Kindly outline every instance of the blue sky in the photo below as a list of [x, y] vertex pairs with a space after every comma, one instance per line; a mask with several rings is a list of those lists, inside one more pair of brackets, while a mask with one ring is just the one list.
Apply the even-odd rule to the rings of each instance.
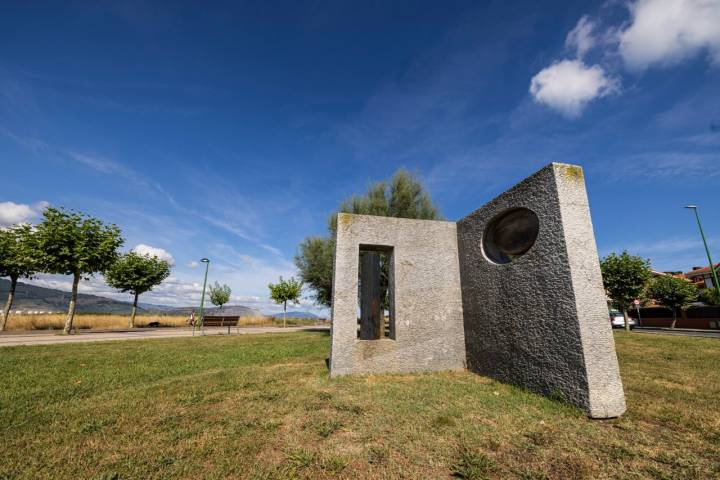
[[[194, 262], [205, 255], [211, 258], [211, 279], [231, 284], [235, 301], [270, 311], [266, 283], [295, 273], [291, 259], [304, 236], [325, 233], [327, 217], [342, 199], [405, 166], [422, 178], [447, 219], [457, 220], [551, 161], [583, 165], [600, 254], [624, 249], [650, 258], [658, 270], [684, 270], [707, 263], [687, 202], [699, 204], [708, 236], [720, 261], [720, 0], [642, 0], [638, 2], [444, 2], [236, 2], [204, 4], [173, 2], [3, 2], [0, 18], [0, 153], [3, 181], [0, 196], [0, 222], [35, 221], [44, 204], [64, 205], [118, 224], [125, 234], [127, 247], [171, 255], [175, 265], [171, 281], [145, 297], [145, 302], [188, 304], [199, 299], [201, 272]], [[70, 279], [43, 276], [36, 283], [67, 289]], [[81, 287], [87, 292], [111, 294], [98, 278]]]

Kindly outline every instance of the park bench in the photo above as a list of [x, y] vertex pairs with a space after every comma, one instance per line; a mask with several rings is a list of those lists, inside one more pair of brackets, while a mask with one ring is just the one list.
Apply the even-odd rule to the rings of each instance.
[[203, 325], [205, 327], [211, 327], [209, 326], [218, 327], [216, 326], [223, 327], [227, 326], [228, 330], [228, 333], [230, 333], [230, 328], [234, 326], [237, 327], [239, 322], [239, 316], [231, 316], [207, 315], [204, 316]]
[[238, 316], [225, 316], [205, 315], [203, 322], [204, 326], [225, 326], [229, 325], [234, 326], [238, 324], [239, 318]]

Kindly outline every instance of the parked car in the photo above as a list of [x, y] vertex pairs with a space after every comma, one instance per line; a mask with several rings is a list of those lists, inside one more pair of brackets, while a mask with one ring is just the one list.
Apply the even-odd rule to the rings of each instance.
[[[614, 310], [609, 312], [609, 316], [612, 328], [624, 328], [625, 324], [624, 319], [622, 312], [616, 311]], [[636, 321], [633, 317], [628, 317], [628, 323], [631, 330], [636, 326]]]

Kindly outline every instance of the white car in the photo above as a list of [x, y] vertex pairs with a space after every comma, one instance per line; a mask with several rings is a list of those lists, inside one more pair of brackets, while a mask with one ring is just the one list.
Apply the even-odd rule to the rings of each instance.
[[[624, 319], [622, 312], [616, 311], [610, 311], [609, 315], [612, 328], [624, 328], [625, 324]], [[636, 325], [636, 320], [629, 316], [628, 321], [629, 326], [632, 330]]]

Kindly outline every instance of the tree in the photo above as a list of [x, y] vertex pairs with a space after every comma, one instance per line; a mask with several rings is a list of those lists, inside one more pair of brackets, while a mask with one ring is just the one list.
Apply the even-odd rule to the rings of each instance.
[[216, 280], [215, 284], [210, 286], [209, 293], [210, 299], [213, 304], [221, 309], [223, 305], [229, 302], [231, 293], [231, 288], [227, 285], [220, 285]]
[[[301, 279], [313, 289], [315, 302], [329, 307], [332, 299], [332, 288], [334, 245], [337, 226], [337, 212], [416, 219], [441, 219], [442, 217], [423, 186], [411, 173], [404, 169], [399, 169], [389, 182], [383, 181], [371, 185], [364, 196], [353, 196], [342, 202], [338, 210], [330, 216], [328, 224], [329, 235], [324, 237], [315, 236], [306, 238], [299, 246], [295, 260]], [[387, 279], [387, 267], [383, 263], [381, 275], [385, 284]], [[387, 285], [383, 286], [383, 291], [387, 291]]]
[[698, 299], [704, 303], [708, 305], [720, 305], [720, 299], [717, 289], [711, 288], [704, 288], [700, 293]]
[[19, 224], [0, 230], [0, 277], [10, 277], [10, 286], [6, 303], [0, 321], [0, 331], [4, 331], [6, 327], [12, 305], [17, 284], [19, 278], [31, 278], [37, 269], [37, 264], [34, 247], [35, 236], [31, 226], [27, 224]]
[[106, 271], [116, 260], [118, 255], [117, 250], [124, 242], [119, 228], [113, 224], [106, 224], [99, 219], [66, 209], [49, 207], [43, 212], [43, 220], [36, 228], [37, 242], [37, 257], [43, 271], [47, 273], [73, 275], [72, 290], [64, 332], [67, 334], [71, 333], [76, 306], [78, 285], [81, 278], [88, 278], [96, 273]]
[[134, 329], [139, 295], [147, 292], [164, 281], [170, 275], [170, 263], [155, 256], [143, 255], [132, 251], [119, 256], [115, 262], [104, 272], [105, 279], [108, 285], [123, 292], [129, 292], [134, 295], [133, 304], [129, 327]]
[[602, 259], [600, 263], [604, 286], [608, 296], [616, 308], [624, 313], [625, 330], [629, 330], [628, 311], [634, 300], [639, 298], [652, 275], [649, 260], [636, 256], [630, 255], [626, 250], [619, 255], [612, 253]]
[[291, 301], [296, 304], [299, 304], [301, 292], [303, 286], [303, 282], [292, 277], [284, 281], [281, 275], [277, 284], [269, 283], [270, 295], [271, 299], [278, 304], [283, 304], [284, 308], [283, 313], [283, 327], [286, 327], [286, 320], [287, 302]]
[[673, 314], [673, 320], [670, 328], [675, 328], [678, 310], [685, 309], [689, 304], [697, 299], [698, 293], [697, 287], [688, 280], [667, 275], [655, 278], [649, 283], [647, 293], [661, 305], [672, 310]]
[[323, 305], [330, 306], [332, 299], [332, 282], [335, 238], [313, 236], [305, 239], [299, 246], [299, 252], [295, 258], [295, 263], [304, 282], [311, 286], [314, 292], [314, 298], [317, 303]]

